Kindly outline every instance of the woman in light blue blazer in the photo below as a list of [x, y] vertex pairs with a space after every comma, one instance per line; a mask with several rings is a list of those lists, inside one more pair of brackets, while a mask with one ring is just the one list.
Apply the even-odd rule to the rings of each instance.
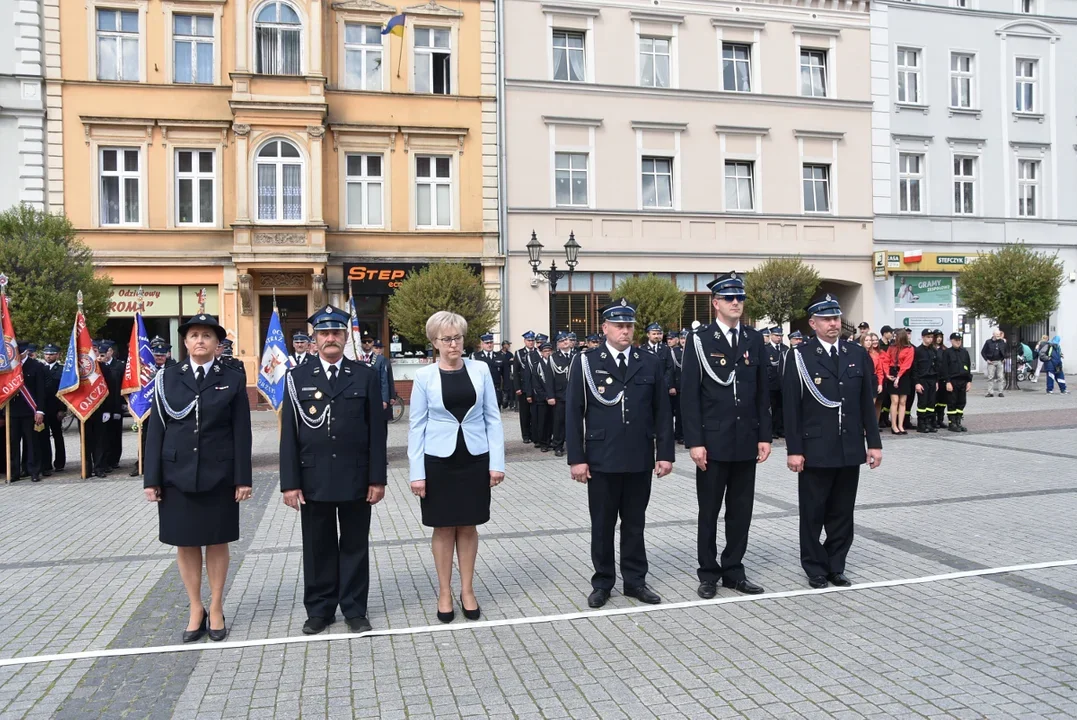
[[421, 499], [423, 525], [433, 527], [432, 550], [439, 582], [438, 620], [451, 623], [455, 616], [451, 583], [453, 554], [455, 548], [461, 575], [460, 605], [467, 620], [480, 618], [480, 607], [473, 591], [473, 577], [478, 546], [477, 526], [488, 522], [490, 511], [490, 489], [504, 480], [505, 461], [504, 440], [498, 397], [487, 364], [463, 358], [467, 321], [459, 315], [444, 310], [429, 317], [426, 327], [427, 336], [438, 353], [438, 362], [420, 369], [415, 375], [410, 401], [410, 424], [408, 448], [412, 492]]

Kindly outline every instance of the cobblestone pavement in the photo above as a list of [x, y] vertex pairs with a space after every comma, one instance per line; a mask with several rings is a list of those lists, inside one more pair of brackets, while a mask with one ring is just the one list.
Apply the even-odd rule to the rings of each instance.
[[[564, 718], [797, 717], [1075, 717], [1077, 707], [1077, 567], [1068, 566], [839, 592], [758, 598], [729, 604], [664, 607], [640, 615], [587, 614], [577, 619], [469, 628], [461, 617], [455, 630], [234, 649], [87, 659], [0, 667], [0, 717]], [[1077, 558], [1077, 453], [1072, 442], [1077, 400], [1040, 391], [970, 398], [968, 433], [884, 438], [884, 466], [862, 477], [849, 576], [863, 583]], [[35, 486], [23, 481], [0, 490], [0, 658], [176, 644], [186, 616], [186, 599], [170, 549], [157, 543], [156, 511], [141, 499], [140, 480], [122, 474], [83, 482], [68, 471]], [[493, 621], [585, 612], [590, 570], [585, 488], [570, 481], [563, 461], [520, 446], [516, 414], [505, 413], [510, 459], [506, 482], [495, 491], [491, 522], [484, 526], [475, 583], [485, 619]], [[255, 452], [260, 459], [254, 499], [243, 506], [241, 541], [234, 545], [225, 607], [233, 641], [298, 636], [303, 620], [299, 515], [282, 505], [276, 485], [274, 415], [255, 413]], [[435, 625], [436, 577], [417, 503], [406, 491], [405, 424], [391, 427], [390, 492], [374, 513], [370, 617], [377, 630]], [[672, 477], [654, 482], [647, 535], [652, 585], [668, 603], [696, 600], [694, 470], [682, 448]], [[746, 563], [750, 578], [775, 593], [807, 588], [798, 563], [796, 485], [781, 449], [759, 470], [755, 514]], [[616, 592], [608, 608], [625, 609], [640, 605]], [[125, 457], [133, 457], [133, 433]]]

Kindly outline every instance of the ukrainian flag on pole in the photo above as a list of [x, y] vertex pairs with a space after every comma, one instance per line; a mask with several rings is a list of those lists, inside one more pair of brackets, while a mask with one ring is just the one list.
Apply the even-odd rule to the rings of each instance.
[[399, 37], [403, 37], [405, 25], [405, 14], [402, 13], [390, 18], [381, 32], [382, 35], [392, 34]]

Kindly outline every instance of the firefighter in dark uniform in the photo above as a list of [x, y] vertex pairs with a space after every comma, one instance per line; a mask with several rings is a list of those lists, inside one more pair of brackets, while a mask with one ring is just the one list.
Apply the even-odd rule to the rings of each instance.
[[566, 396], [569, 366], [575, 354], [572, 347], [572, 339], [571, 334], [566, 332], [559, 336], [557, 350], [552, 353], [550, 359], [550, 368], [553, 372], [552, 379], [554, 405], [549, 407], [551, 418], [551, 445], [557, 457], [564, 457], [566, 406]]
[[513, 357], [514, 388], [518, 406], [522, 443], [529, 444], [533, 443], [532, 414], [533, 397], [531, 387], [531, 382], [533, 367], [536, 357], [535, 348], [535, 334], [530, 330], [522, 334], [525, 346], [516, 351]]
[[620, 560], [624, 594], [650, 604], [661, 603], [661, 597], [645, 583], [648, 569], [644, 539], [646, 511], [650, 496], [652, 474], [660, 478], [671, 473], [675, 450], [668, 390], [665, 384], [665, 372], [657, 355], [632, 347], [636, 310], [623, 298], [601, 310], [606, 341], [599, 347], [579, 354], [571, 365], [567, 398], [567, 449], [571, 475], [577, 482], [586, 483], [591, 521], [591, 554], [595, 571], [587, 604], [592, 608], [602, 607], [608, 600], [616, 578], [614, 531], [620, 517]]
[[[808, 307], [809, 322], [816, 335], [790, 352], [783, 381], [783, 392], [787, 450], [787, 467], [798, 474], [801, 563], [812, 588], [824, 588], [828, 583], [843, 587], [851, 584], [845, 574], [846, 557], [853, 541], [853, 515], [861, 465], [866, 461], [872, 470], [882, 462], [881, 440], [874, 408], [874, 367], [868, 354], [856, 344], [839, 340], [841, 329], [841, 308], [834, 296], [825, 295]], [[820, 533], [826, 529], [826, 543], [820, 543]]]
[[290, 356], [294, 367], [302, 364], [312, 355], [309, 351], [309, 346], [311, 343], [311, 338], [303, 330], [298, 330], [293, 333], [292, 339], [293, 355]]
[[244, 363], [234, 357], [234, 342], [230, 339], [226, 338], [220, 345], [221, 349], [220, 358], [221, 364], [234, 369], [241, 373], [246, 381], [246, 372]]
[[674, 439], [676, 443], [683, 444], [683, 424], [681, 414], [680, 392], [682, 376], [683, 356], [684, 350], [682, 346], [681, 333], [675, 329], [667, 329], [665, 336], [667, 345], [670, 351], [671, 361], [673, 366], [671, 392], [670, 391], [671, 408], [674, 424]]
[[772, 327], [765, 330], [765, 354], [767, 370], [767, 377], [768, 399], [773, 420], [773, 437], [779, 438], [784, 436], [784, 426], [782, 410], [782, 380], [783, 358], [784, 352], [787, 348], [781, 343], [782, 333], [782, 327]]
[[[696, 487], [699, 507], [697, 537], [699, 596], [705, 599], [714, 598], [719, 579], [723, 586], [747, 594], [761, 594], [765, 589], [746, 579], [743, 561], [752, 517], [757, 464], [765, 461], [771, 453], [771, 407], [767, 381], [770, 367], [764, 363], [765, 351], [761, 333], [741, 324], [746, 291], [742, 278], [730, 272], [709, 283], [716, 321], [693, 332], [685, 348], [681, 398], [686, 444], [696, 468]], [[726, 503], [725, 520], [725, 545], [719, 565], [717, 546], [717, 521], [724, 499]]]
[[553, 421], [553, 408], [555, 401], [554, 373], [551, 358], [553, 347], [549, 342], [544, 341], [539, 344], [540, 356], [534, 364], [531, 378], [532, 406], [534, 414], [532, 422], [532, 430], [535, 447], [542, 452], [550, 452], [552, 445]]
[[933, 433], [938, 431], [935, 425], [935, 408], [939, 370], [939, 357], [934, 344], [934, 331], [925, 328], [921, 334], [922, 340], [920, 345], [915, 348], [912, 369], [912, 375], [917, 401], [917, 433]]
[[103, 359], [99, 354], [99, 367], [108, 389], [108, 395], [102, 404], [101, 428], [94, 459], [95, 474], [99, 477], [103, 477], [118, 467], [122, 452], [122, 440], [124, 405], [121, 393], [121, 386], [124, 373], [123, 363], [115, 359], [115, 342], [105, 339], [100, 341], [100, 352], [104, 352]]
[[[532, 357], [532, 367], [534, 368], [538, 363], [542, 356], [541, 349], [542, 345], [549, 342], [549, 337], [541, 333], [535, 334], [535, 348]], [[540, 412], [544, 412], [537, 400], [531, 404], [531, 419], [533, 431], [532, 430], [533, 439], [537, 430]], [[534, 392], [536, 382], [534, 374], [531, 379], [532, 392]], [[539, 447], [539, 442], [536, 438], [536, 447]], [[547, 433], [549, 432], [549, 428], [547, 428]]]
[[66, 408], [57, 396], [64, 365], [59, 359], [60, 348], [50, 342], [43, 347], [43, 365], [46, 372], [45, 404], [45, 430], [39, 434], [41, 442], [41, 466], [42, 476], [47, 477], [51, 475], [52, 470], [60, 471], [64, 469], [66, 462], [66, 450], [63, 435], [63, 418]]
[[513, 355], [511, 349], [511, 343], [503, 340], [499, 354], [501, 361], [501, 386], [500, 401], [502, 409], [515, 409], [515, 400], [513, 370]]
[[494, 336], [491, 332], [480, 336], [481, 348], [472, 354], [472, 359], [483, 362], [488, 366], [499, 400], [502, 394], [505, 361], [500, 352], [496, 351], [493, 346]]
[[940, 373], [944, 380], [947, 393], [947, 412], [949, 423], [948, 429], [953, 432], [968, 432], [963, 422], [967, 393], [971, 388], [972, 380], [970, 355], [963, 345], [963, 335], [957, 331], [950, 335], [950, 346], [944, 350]]
[[[151, 353], [154, 359], [153, 376], [165, 368], [177, 365], [176, 361], [170, 357], [171, 347], [163, 338], [156, 336], [150, 342]], [[141, 455], [144, 466], [146, 454], [146, 442], [148, 434], [145, 430], [141, 433]], [[137, 461], [129, 474], [132, 478], [140, 475], [139, 463]], [[217, 359], [225, 366], [223, 355]]]
[[6, 436], [11, 458], [12, 481], [16, 480], [25, 475], [29, 475], [32, 482], [40, 482], [42, 470], [38, 436], [41, 432], [35, 432], [35, 426], [44, 425], [46, 402], [46, 370], [43, 364], [29, 356], [27, 349], [29, 343], [18, 343], [23, 381], [22, 389], [14, 393], [10, 400], [10, 424], [6, 429]]
[[369, 584], [369, 535], [372, 506], [383, 499], [387, 476], [387, 427], [378, 372], [371, 367], [342, 356], [349, 328], [349, 314], [327, 305], [309, 317], [319, 355], [288, 372], [281, 427], [280, 474], [284, 503], [301, 512], [304, 560], [304, 604], [309, 617], [303, 627], [304, 634], [319, 634], [334, 622], [338, 604], [351, 632], [364, 632], [372, 629], [366, 615]]
[[647, 340], [639, 348], [656, 356], [660, 363], [667, 388], [671, 398], [677, 390], [673, 384], [673, 364], [670, 349], [663, 341], [664, 333], [659, 323], [655, 322], [647, 326]]
[[944, 342], [944, 335], [941, 329], [935, 329], [933, 335], [933, 346], [937, 355], [937, 366], [939, 370], [934, 416], [935, 427], [941, 429], [946, 427], [945, 417], [948, 405], [948, 394], [946, 388], [946, 381], [943, 372], [944, 355], [946, 348]]

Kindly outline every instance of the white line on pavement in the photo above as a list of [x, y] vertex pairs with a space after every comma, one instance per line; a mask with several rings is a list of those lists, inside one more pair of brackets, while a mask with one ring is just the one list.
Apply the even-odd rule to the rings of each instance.
[[192, 644], [109, 649], [0, 659], [0, 667], [153, 654], [214, 651], [292, 644], [326, 642], [370, 637], [416, 635], [428, 633], [465, 631], [509, 626], [530, 625], [657, 612], [739, 603], [754, 602], [915, 585], [1002, 574], [1075, 566], [1077, 559], [1071, 559], [955, 572], [928, 576], [861, 583], [845, 588], [804, 589], [751, 595], [744, 595], [652, 605], [645, 605], [548, 615], [378, 630], [362, 633], [339, 633]]

